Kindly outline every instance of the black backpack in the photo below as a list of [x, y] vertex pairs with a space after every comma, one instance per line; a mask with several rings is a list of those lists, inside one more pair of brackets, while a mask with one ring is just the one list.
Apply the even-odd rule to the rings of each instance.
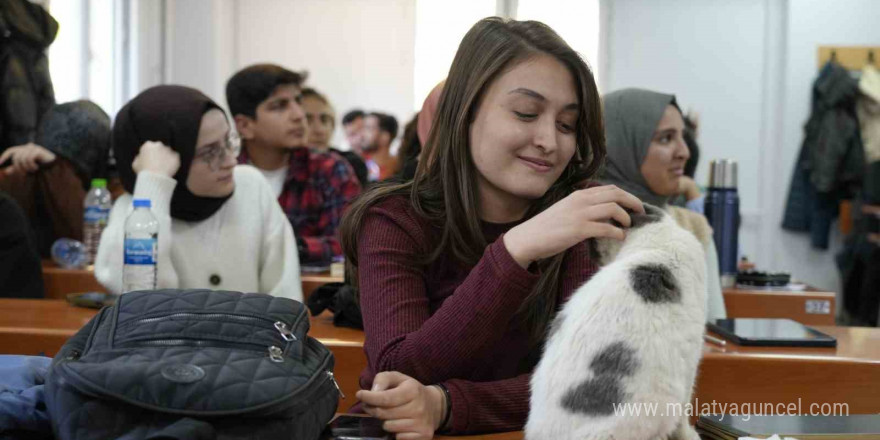
[[106, 307], [64, 345], [54, 359], [46, 383], [45, 396], [55, 435], [61, 440], [109, 438], [144, 439], [317, 439], [336, 411], [339, 393], [333, 374], [334, 360], [332, 353], [318, 341], [308, 336], [309, 318], [303, 303], [267, 295], [222, 291], [169, 289], [165, 290], [132, 292], [121, 296], [114, 306]]

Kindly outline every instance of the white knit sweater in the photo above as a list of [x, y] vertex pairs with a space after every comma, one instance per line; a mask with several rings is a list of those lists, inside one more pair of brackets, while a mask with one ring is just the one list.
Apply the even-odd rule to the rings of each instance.
[[258, 292], [303, 301], [299, 264], [293, 230], [276, 200], [268, 183], [256, 169], [247, 165], [239, 165], [234, 169], [235, 188], [233, 196], [212, 216], [200, 222], [188, 222], [170, 218], [170, 201], [177, 182], [172, 178], [149, 172], [139, 172], [133, 196], [127, 193], [117, 199], [111, 211], [108, 224], [102, 235], [95, 265], [96, 279], [111, 292], [118, 293], [122, 291], [124, 223], [132, 208], [132, 199], [151, 199], [152, 213], [157, 217], [160, 227], [158, 237], [158, 288], [204, 288], [245, 292]]

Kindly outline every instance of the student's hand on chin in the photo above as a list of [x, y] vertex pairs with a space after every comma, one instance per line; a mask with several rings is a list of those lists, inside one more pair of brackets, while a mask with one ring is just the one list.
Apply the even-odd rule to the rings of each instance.
[[40, 165], [52, 163], [56, 159], [56, 155], [47, 149], [37, 144], [29, 143], [28, 144], [11, 147], [5, 150], [0, 157], [0, 166], [2, 166], [8, 161], [10, 162], [5, 171], [8, 175], [17, 172], [27, 173], [39, 171]]
[[384, 421], [383, 427], [386, 431], [396, 434], [397, 440], [430, 440], [445, 417], [446, 404], [444, 392], [435, 386], [426, 386], [408, 376], [398, 372], [381, 372], [374, 379], [372, 389], [358, 391], [356, 396], [363, 404], [363, 408], [366, 413]]
[[[607, 185], [578, 190], [529, 220], [509, 230], [503, 237], [503, 241], [509, 253], [521, 267], [526, 268], [534, 261], [558, 254], [587, 239], [603, 237], [621, 240], [625, 238], [624, 228], [629, 228], [631, 221], [627, 211], [644, 214], [643, 203], [636, 197], [613, 185]], [[612, 224], [612, 219], [623, 228]]]
[[133, 170], [137, 173], [144, 171], [148, 171], [169, 177], [173, 177], [180, 167], [180, 157], [178, 153], [161, 142], [147, 141], [142, 146], [132, 165]]
[[687, 201], [693, 200], [697, 198], [701, 195], [699, 188], [696, 183], [693, 179], [687, 176], [681, 176], [679, 179], [677, 194], [684, 195]]

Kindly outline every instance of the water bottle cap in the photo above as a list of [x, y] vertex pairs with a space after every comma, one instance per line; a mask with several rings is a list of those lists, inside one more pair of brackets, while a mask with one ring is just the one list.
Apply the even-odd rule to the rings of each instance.
[[107, 187], [107, 183], [106, 179], [98, 178], [96, 178], [91, 180], [91, 187], [94, 188], [105, 188]]
[[134, 209], [135, 208], [143, 207], [147, 208], [151, 208], [151, 201], [148, 199], [135, 199], [133, 202]]

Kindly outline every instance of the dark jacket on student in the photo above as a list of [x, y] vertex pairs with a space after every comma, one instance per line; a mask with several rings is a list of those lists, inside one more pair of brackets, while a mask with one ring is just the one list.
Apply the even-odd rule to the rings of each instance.
[[878, 326], [878, 314], [880, 310], [880, 245], [867, 239], [869, 233], [880, 233], [880, 217], [861, 213], [861, 204], [880, 205], [880, 161], [874, 161], [867, 168], [865, 183], [860, 200], [853, 204], [854, 227], [837, 259], [843, 286], [843, 299], [844, 307], [850, 318], [854, 319], [853, 325], [861, 325]]
[[24, 144], [33, 141], [40, 117], [55, 103], [54, 94], [45, 50], [54, 41], [58, 28], [58, 23], [40, 6], [25, 0], [5, 0], [0, 3], [0, 153], [8, 147]]
[[26, 219], [21, 209], [14, 200], [0, 190], [0, 297], [11, 298], [44, 298], [41, 262]]
[[812, 113], [805, 127], [805, 137], [793, 174], [782, 225], [787, 230], [810, 232], [813, 247], [827, 249], [830, 225], [838, 213], [838, 206], [841, 199], [851, 197], [861, 185], [865, 164], [855, 107], [858, 91], [858, 84], [843, 67], [829, 62], [822, 69], [813, 86]]

